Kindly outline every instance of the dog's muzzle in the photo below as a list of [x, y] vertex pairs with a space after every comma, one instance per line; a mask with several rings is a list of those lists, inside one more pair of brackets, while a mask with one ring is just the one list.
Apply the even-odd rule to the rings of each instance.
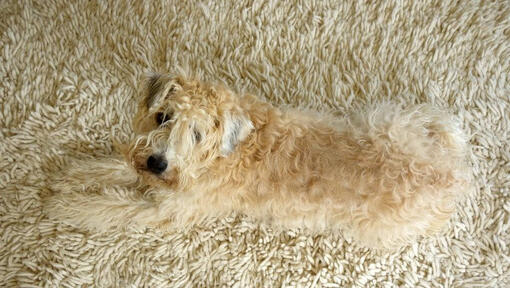
[[154, 154], [150, 156], [149, 156], [147, 160], [147, 169], [156, 174], [160, 174], [165, 171], [168, 165], [168, 163], [165, 158], [165, 157], [161, 155]]

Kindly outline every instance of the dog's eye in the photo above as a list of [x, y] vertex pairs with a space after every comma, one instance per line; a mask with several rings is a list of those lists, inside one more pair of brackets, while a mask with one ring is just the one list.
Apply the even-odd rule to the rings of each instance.
[[167, 121], [171, 120], [172, 116], [173, 116], [172, 114], [168, 114], [160, 112], [156, 114], [156, 121], [158, 125], [161, 125]]

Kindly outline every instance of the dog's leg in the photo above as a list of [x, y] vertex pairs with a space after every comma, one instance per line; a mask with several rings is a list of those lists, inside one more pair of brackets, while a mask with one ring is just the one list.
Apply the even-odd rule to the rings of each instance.
[[154, 202], [144, 196], [140, 189], [137, 173], [123, 160], [110, 158], [99, 160], [86, 160], [74, 161], [53, 180], [48, 192], [43, 197], [44, 209], [50, 217], [82, 227], [103, 231], [113, 227], [125, 227], [135, 225], [139, 222], [136, 218], [145, 219], [155, 208]]
[[185, 229], [190, 227], [195, 224], [201, 223], [205, 220], [211, 217], [218, 217], [225, 216], [229, 213], [223, 213], [216, 209], [211, 210], [209, 205], [203, 204], [204, 201], [193, 196], [193, 193], [179, 192], [170, 192], [167, 190], [163, 190], [154, 192], [153, 199], [154, 206], [148, 207], [143, 211], [139, 210], [132, 218], [134, 223], [140, 226], [147, 226], [156, 227], [163, 230], [172, 229], [176, 227], [180, 229]]
[[82, 160], [74, 161], [69, 165], [58, 175], [54, 186], [59, 190], [63, 192], [68, 191], [73, 191], [75, 186], [81, 186], [87, 188], [91, 186], [104, 186], [113, 185], [132, 186], [137, 184], [139, 177], [135, 170], [127, 163], [122, 159], [104, 158], [106, 159], [94, 160]]
[[123, 229], [128, 227], [141, 228], [149, 226], [170, 229], [177, 224], [182, 228], [198, 222], [205, 218], [205, 213], [199, 209], [201, 207], [193, 197], [188, 197], [191, 193], [175, 193], [166, 189], [162, 190], [141, 185], [136, 172], [122, 160], [108, 159], [89, 161], [75, 161], [64, 170], [50, 186], [50, 196], [43, 197], [44, 209], [49, 217], [76, 226], [98, 231], [105, 231], [118, 228]]
[[[45, 210], [49, 217], [72, 225], [98, 231], [105, 231], [114, 228], [125, 228], [133, 226], [141, 226], [135, 219], [139, 214], [147, 214], [147, 212], [154, 208], [154, 203], [139, 196], [126, 197], [127, 193], [121, 189], [110, 187], [105, 187], [93, 194], [81, 191], [77, 191], [64, 193], [57, 193], [47, 198], [44, 204]], [[115, 193], [121, 194], [123, 197], [114, 197]]]

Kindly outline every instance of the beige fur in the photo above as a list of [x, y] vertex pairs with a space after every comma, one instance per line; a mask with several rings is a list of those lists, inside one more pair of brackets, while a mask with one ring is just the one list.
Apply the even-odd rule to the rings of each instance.
[[[122, 149], [128, 164], [121, 160], [82, 161], [73, 165], [53, 187], [58, 192], [48, 200], [47, 207], [51, 215], [86, 227], [103, 230], [116, 226], [134, 226], [187, 227], [208, 217], [221, 217], [235, 211], [281, 227], [305, 227], [315, 231], [342, 229], [364, 245], [377, 248], [392, 248], [405, 244], [421, 235], [437, 232], [448, 220], [455, 207], [455, 199], [469, 189], [471, 181], [469, 168], [465, 160], [467, 151], [466, 138], [456, 120], [428, 104], [404, 108], [392, 103], [381, 103], [340, 118], [327, 115], [290, 109], [279, 109], [250, 95], [238, 96], [226, 88], [180, 77], [152, 75], [134, 121], [137, 137]], [[159, 153], [166, 158], [169, 167], [159, 176], [147, 170], [147, 157]], [[137, 187], [146, 194], [122, 199], [114, 197], [118, 185]], [[85, 186], [96, 183], [104, 193], [87, 194], [79, 190], [80, 183]], [[173, 117], [158, 127], [156, 121], [159, 112]]]

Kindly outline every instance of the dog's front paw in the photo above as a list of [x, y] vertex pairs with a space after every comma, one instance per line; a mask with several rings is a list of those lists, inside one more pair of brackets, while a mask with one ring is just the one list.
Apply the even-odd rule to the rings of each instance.
[[77, 227], [99, 232], [115, 229], [124, 229], [130, 227], [143, 228], [149, 225], [138, 219], [144, 215], [151, 215], [155, 205], [153, 201], [144, 196], [141, 192], [130, 188], [115, 186], [109, 187], [101, 187], [98, 189], [90, 189], [81, 192], [77, 191], [70, 193], [56, 193], [43, 199], [43, 210], [49, 218]]
[[53, 176], [50, 187], [54, 192], [65, 193], [95, 189], [106, 186], [114, 186], [133, 187], [138, 183], [139, 177], [135, 170], [128, 165], [123, 159], [108, 158], [103, 159], [85, 160], [74, 160], [67, 166], [58, 173]]

